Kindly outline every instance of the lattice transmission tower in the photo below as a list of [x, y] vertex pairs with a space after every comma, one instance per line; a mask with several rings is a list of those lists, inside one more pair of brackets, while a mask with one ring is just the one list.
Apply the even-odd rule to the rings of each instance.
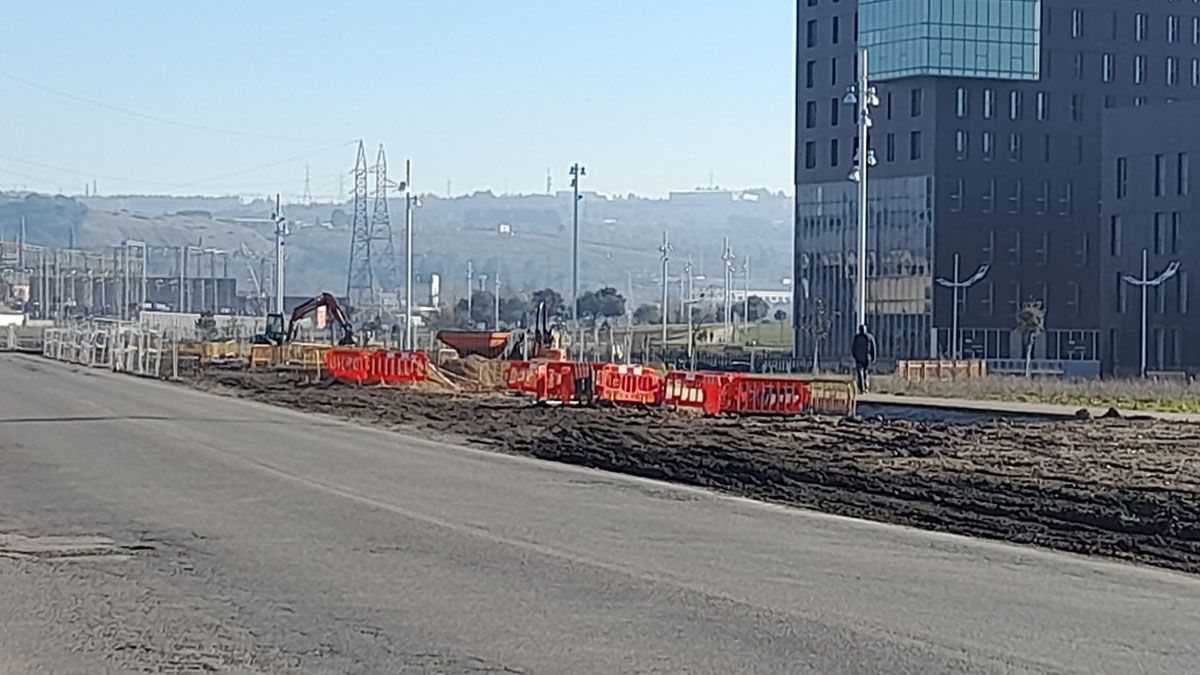
[[380, 143], [375, 168], [375, 176], [376, 180], [373, 209], [371, 219], [371, 236], [373, 244], [374, 258], [373, 278], [379, 290], [389, 293], [395, 294], [399, 287], [397, 278], [393, 231], [391, 225], [387, 199], [388, 190], [396, 185], [389, 182], [387, 176], [387, 160], [384, 146]]
[[377, 304], [375, 293], [375, 282], [373, 278], [371, 222], [368, 218], [367, 209], [368, 187], [367, 182], [368, 170], [364, 145], [361, 140], [358, 145], [357, 157], [354, 172], [354, 189], [352, 229], [346, 296], [353, 308], [364, 308]]

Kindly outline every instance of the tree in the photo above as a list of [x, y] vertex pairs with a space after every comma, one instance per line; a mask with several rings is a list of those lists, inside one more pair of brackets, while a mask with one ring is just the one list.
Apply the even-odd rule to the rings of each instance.
[[661, 322], [661, 313], [660, 309], [657, 305], [649, 304], [642, 304], [633, 313], [633, 321], [637, 324], [654, 324]]
[[1016, 316], [1017, 329], [1021, 334], [1026, 353], [1026, 364], [1025, 373], [1027, 378], [1031, 377], [1032, 367], [1032, 357], [1036, 340], [1045, 330], [1045, 311], [1043, 303], [1039, 300], [1031, 300], [1026, 302]]
[[773, 316], [774, 320], [778, 322], [782, 322], [786, 320], [787, 316], [787, 311], [780, 309], [775, 311]]
[[464, 297], [458, 301], [455, 307], [455, 315], [466, 321], [473, 326], [479, 324], [490, 324], [494, 321], [495, 307], [495, 296], [491, 291], [485, 290], [472, 292], [471, 298], [470, 317], [467, 316], [467, 301]]
[[[749, 319], [744, 321], [747, 323], [753, 323], [767, 317], [769, 313], [769, 305], [761, 298], [757, 296], [750, 296], [748, 303], [749, 307]], [[746, 308], [744, 303], [733, 303], [732, 311], [735, 316], [745, 318], [743, 316]]]
[[513, 325], [519, 324], [525, 321], [531, 310], [528, 302], [522, 298], [516, 296], [501, 299], [500, 315], [501, 321], [508, 324]]
[[815, 375], [819, 369], [819, 351], [821, 342], [827, 339], [832, 330], [832, 317], [823, 299], [817, 298], [811, 303], [806, 314], [801, 330], [812, 341], [813, 355], [812, 370]]
[[535, 309], [541, 304], [545, 304], [548, 316], [561, 316], [565, 307], [563, 297], [556, 291], [549, 288], [536, 291], [531, 295], [530, 302], [531, 309]]
[[615, 288], [605, 287], [594, 291], [585, 293], [579, 297], [578, 305], [580, 318], [590, 319], [594, 322], [600, 318], [611, 318], [624, 315], [625, 311], [625, 299]]

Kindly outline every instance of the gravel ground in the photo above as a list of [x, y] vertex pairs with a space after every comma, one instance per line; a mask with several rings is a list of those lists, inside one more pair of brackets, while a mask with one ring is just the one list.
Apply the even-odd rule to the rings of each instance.
[[1136, 561], [1196, 573], [1200, 568], [1200, 425], [1114, 419], [1044, 423], [935, 424], [921, 421], [699, 418], [686, 413], [663, 410], [564, 409], [530, 405], [526, 400], [502, 395], [456, 394], [350, 387], [331, 382], [308, 384], [288, 375], [220, 372], [193, 381], [194, 387], [442, 438], [449, 436], [500, 451], [699, 486], [757, 499], [898, 524]]

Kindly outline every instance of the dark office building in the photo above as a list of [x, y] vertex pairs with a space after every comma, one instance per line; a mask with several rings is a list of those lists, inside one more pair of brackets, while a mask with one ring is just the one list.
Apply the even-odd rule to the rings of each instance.
[[1175, 261], [1179, 271], [1160, 285], [1146, 288], [1146, 353], [1148, 370], [1200, 372], [1200, 310], [1192, 306], [1200, 273], [1200, 186], [1192, 175], [1191, 162], [1200, 157], [1200, 103], [1189, 102], [1105, 111], [1103, 118], [1102, 203], [1101, 291], [1102, 359], [1107, 372], [1138, 373], [1141, 364], [1142, 290], [1124, 280], [1126, 275], [1141, 279], [1143, 255], [1145, 251], [1147, 278], [1154, 280]]
[[1104, 110], [1200, 98], [1200, 4], [1193, 2], [1092, 0], [798, 0], [795, 255], [797, 352], [810, 353], [810, 339], [803, 330], [811, 304], [819, 298], [836, 312], [833, 332], [822, 349], [832, 359], [846, 356], [853, 328], [857, 198], [855, 184], [847, 180], [857, 149], [856, 108], [841, 101], [857, 76], [857, 49], [869, 50], [869, 78], [878, 90], [880, 105], [873, 109], [869, 143], [879, 164], [870, 169], [868, 209], [867, 314], [883, 360], [949, 355], [953, 294], [933, 280], [952, 276], [953, 256], [959, 253], [963, 278], [985, 263], [991, 267], [984, 279], [959, 296], [963, 356], [992, 359], [1018, 358], [1022, 350], [1014, 318], [1025, 301], [1041, 301], [1046, 311], [1047, 334], [1038, 342], [1038, 357], [1096, 362], [1102, 358], [1101, 335], [1108, 331], [1101, 297], [1114, 286], [1110, 277], [1101, 284], [1101, 124]]

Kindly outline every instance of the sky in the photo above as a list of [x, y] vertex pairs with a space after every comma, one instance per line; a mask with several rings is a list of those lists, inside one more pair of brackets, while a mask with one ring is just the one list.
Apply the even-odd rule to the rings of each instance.
[[380, 142], [387, 146], [390, 176], [399, 176], [405, 158], [412, 159], [414, 189], [441, 194], [545, 192], [548, 168], [556, 191], [568, 185], [567, 167], [578, 161], [588, 170], [583, 187], [605, 193], [652, 195], [710, 185], [790, 189], [794, 114], [794, 0], [603, 0], [599, 2], [524, 0], [361, 0], [351, 3], [305, 0], [108, 1], [7, 2], [0, 52], [0, 186], [80, 194], [93, 179], [101, 194], [301, 194], [307, 164], [318, 200], [351, 190], [356, 139], [365, 140], [372, 163]]

